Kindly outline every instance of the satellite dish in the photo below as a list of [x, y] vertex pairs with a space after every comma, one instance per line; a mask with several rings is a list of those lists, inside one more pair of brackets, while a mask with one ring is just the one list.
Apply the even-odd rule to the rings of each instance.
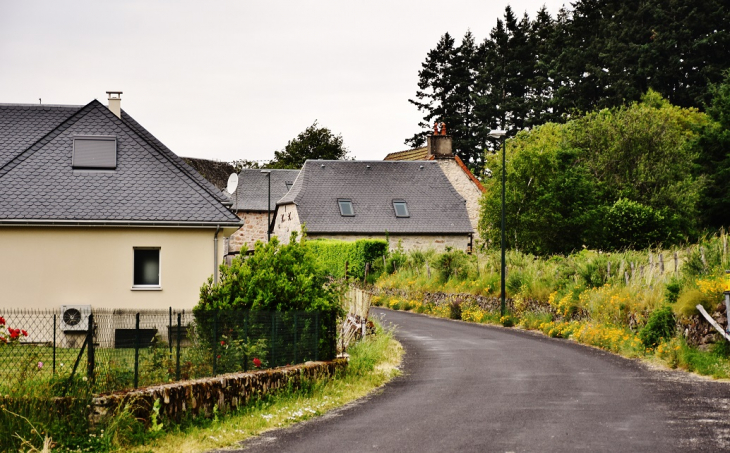
[[233, 194], [236, 190], [238, 185], [238, 177], [236, 173], [233, 173], [229, 176], [226, 189], [229, 194]]

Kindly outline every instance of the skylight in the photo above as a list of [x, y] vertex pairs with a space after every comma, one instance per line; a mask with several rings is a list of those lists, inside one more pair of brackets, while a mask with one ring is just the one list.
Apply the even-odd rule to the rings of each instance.
[[409, 217], [409, 213], [408, 209], [407, 204], [405, 201], [401, 200], [394, 200], [393, 203], [394, 208], [396, 216], [397, 217]]
[[349, 199], [338, 199], [338, 201], [340, 212], [342, 216], [353, 216], [355, 215], [353, 205], [351, 200]]

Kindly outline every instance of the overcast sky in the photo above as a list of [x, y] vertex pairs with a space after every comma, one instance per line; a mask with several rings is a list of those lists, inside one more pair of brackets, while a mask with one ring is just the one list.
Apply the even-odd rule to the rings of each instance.
[[563, 4], [562, 0], [462, 1], [321, 1], [62, 1], [0, 0], [0, 103], [38, 103], [83, 105], [96, 98], [106, 105], [106, 90], [122, 90], [122, 108], [179, 155], [228, 161], [236, 159], [266, 160], [315, 120], [342, 136], [351, 154], [360, 159], [381, 159], [388, 153], [406, 149], [404, 139], [413, 135], [422, 116], [408, 101], [416, 93], [418, 73], [426, 54], [446, 31], [460, 39], [469, 28], [479, 42], [487, 36], [509, 3], [519, 16], [526, 12], [531, 16], [544, 4], [553, 16]]

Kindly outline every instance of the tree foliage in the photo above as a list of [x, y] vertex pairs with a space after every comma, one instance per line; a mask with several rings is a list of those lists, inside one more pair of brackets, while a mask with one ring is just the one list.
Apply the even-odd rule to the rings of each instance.
[[[563, 124], [549, 123], [521, 133], [507, 143], [506, 235], [509, 246], [537, 254], [566, 253], [585, 247], [614, 250], [629, 247], [676, 243], [697, 234], [699, 202], [705, 179], [694, 175], [692, 171], [697, 154], [697, 137], [708, 122], [707, 116], [694, 109], [673, 106], [654, 92], [649, 92], [640, 103], [588, 114]], [[496, 169], [494, 178], [486, 181], [480, 225], [482, 237], [497, 245], [499, 239], [501, 215], [501, 159], [496, 154], [488, 164]]]
[[306, 160], [311, 159], [338, 160], [347, 158], [348, 151], [344, 145], [342, 136], [333, 134], [331, 130], [325, 127], [320, 127], [315, 119], [313, 124], [300, 133], [296, 138], [289, 141], [283, 150], [275, 151], [275, 158], [265, 166], [268, 168], [285, 169], [300, 169]]
[[509, 6], [485, 40], [478, 42], [470, 31], [458, 42], [447, 32], [427, 55], [420, 71], [416, 98], [410, 100], [424, 115], [416, 133], [405, 142], [412, 146], [421, 146], [434, 121], [443, 121], [454, 138], [454, 147], [458, 155], [471, 166], [478, 169], [483, 165], [483, 149], [497, 149], [498, 143], [488, 137], [489, 129], [502, 128], [512, 137], [520, 130], [549, 122], [564, 122], [588, 112], [638, 102], [643, 94], [652, 89], [674, 105], [702, 109], [709, 104], [714, 92], [711, 87], [722, 82], [724, 71], [730, 68], [730, 6], [720, 0], [693, 1], [688, 0], [624, 2], [616, 0], [578, 0], [568, 9], [561, 9], [553, 19], [543, 6], [531, 20], [526, 14], [519, 18]]

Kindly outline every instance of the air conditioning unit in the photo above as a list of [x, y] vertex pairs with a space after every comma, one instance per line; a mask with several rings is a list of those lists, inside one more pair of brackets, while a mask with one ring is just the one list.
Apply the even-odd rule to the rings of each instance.
[[89, 320], [89, 316], [91, 313], [91, 305], [61, 305], [61, 314], [60, 327], [62, 331], [88, 331]]

